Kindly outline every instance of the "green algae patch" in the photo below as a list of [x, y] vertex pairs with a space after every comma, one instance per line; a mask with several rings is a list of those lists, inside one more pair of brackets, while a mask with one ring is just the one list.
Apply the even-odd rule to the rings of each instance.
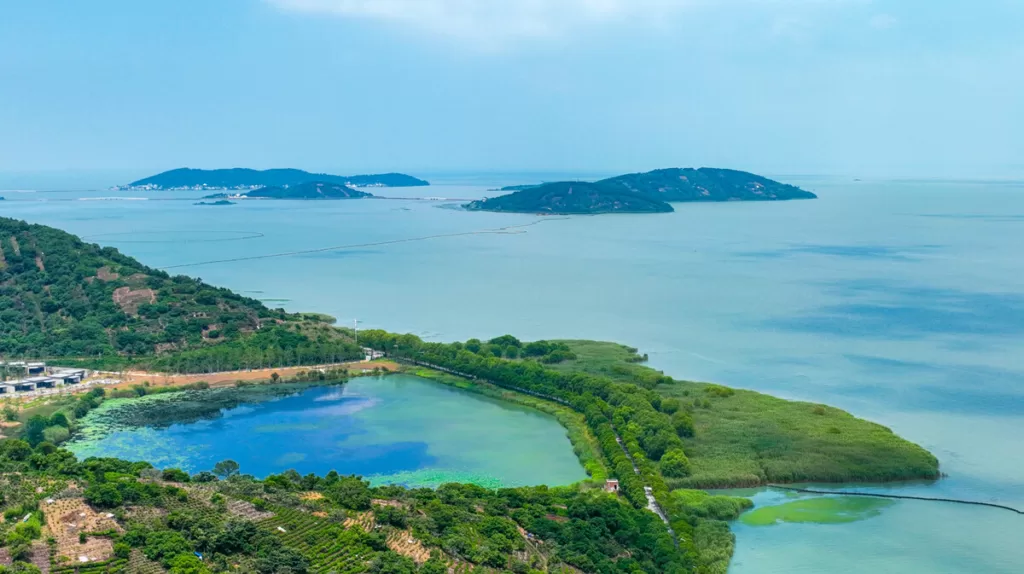
[[839, 524], [859, 521], [878, 516], [885, 509], [896, 503], [892, 500], [866, 497], [839, 497], [821, 497], [801, 499], [773, 506], [762, 507], [740, 515], [740, 522], [752, 526], [769, 526], [785, 522], [790, 523]]

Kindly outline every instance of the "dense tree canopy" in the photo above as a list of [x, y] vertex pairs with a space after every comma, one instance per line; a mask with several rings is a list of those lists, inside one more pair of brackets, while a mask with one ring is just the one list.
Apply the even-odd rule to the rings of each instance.
[[146, 361], [157, 367], [186, 372], [202, 372], [252, 367], [331, 362], [360, 357], [360, 351], [342, 332], [310, 318], [270, 309], [258, 301], [206, 284], [200, 279], [171, 275], [148, 267], [110, 247], [101, 248], [57, 229], [0, 217], [0, 356], [33, 358], [46, 357]]

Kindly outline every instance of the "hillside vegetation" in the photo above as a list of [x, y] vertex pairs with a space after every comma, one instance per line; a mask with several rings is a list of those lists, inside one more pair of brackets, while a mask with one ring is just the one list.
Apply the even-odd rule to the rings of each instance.
[[0, 440], [0, 505], [6, 518], [0, 525], [0, 537], [17, 573], [39, 572], [30, 562], [58, 573], [101, 573], [166, 572], [173, 574], [207, 574], [225, 572], [261, 574], [378, 573], [382, 574], [515, 573], [681, 574], [692, 571], [692, 557], [677, 549], [655, 515], [635, 508], [604, 492], [542, 487], [490, 490], [472, 485], [446, 484], [438, 488], [409, 490], [398, 486], [372, 487], [359, 477], [331, 472], [322, 477], [289, 471], [260, 480], [241, 473], [237, 463], [223, 460], [210, 470], [191, 475], [175, 468], [155, 469], [147, 463], [93, 458], [78, 462], [71, 453], [44, 442], [34, 447], [19, 439]]
[[103, 248], [56, 229], [0, 217], [0, 355], [19, 358], [62, 357], [88, 360], [97, 365], [133, 364], [160, 367], [183, 372], [201, 372], [248, 367], [330, 362], [362, 356], [358, 348], [341, 332], [316, 319], [269, 309], [258, 301], [207, 284], [196, 278], [174, 276], [148, 267], [110, 247]]
[[673, 168], [618, 176], [594, 182], [563, 182], [547, 183], [534, 186], [511, 186], [501, 189], [512, 193], [469, 203], [465, 207], [470, 210], [570, 214], [594, 214], [619, 212], [642, 213], [672, 211], [671, 202], [771, 201], [797, 199], [812, 199], [816, 197], [813, 193], [757, 175], [735, 170], [708, 168]]

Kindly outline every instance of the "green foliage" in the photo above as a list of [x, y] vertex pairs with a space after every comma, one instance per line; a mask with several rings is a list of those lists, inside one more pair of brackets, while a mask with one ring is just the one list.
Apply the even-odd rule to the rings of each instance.
[[511, 186], [502, 189], [514, 193], [469, 203], [465, 207], [472, 210], [542, 213], [590, 214], [616, 212], [673, 212], [668, 202], [687, 201], [709, 201], [809, 199], [817, 197], [812, 193], [753, 174], [734, 170], [707, 168], [674, 168], [618, 176], [595, 182], [556, 182], [537, 185]]
[[[692, 438], [696, 435], [696, 430], [692, 415], [686, 411], [677, 411], [672, 416], [672, 424], [678, 435], [685, 438]], [[667, 399], [662, 403], [669, 401], [675, 399]]]
[[123, 503], [123, 496], [115, 484], [105, 483], [89, 485], [84, 494], [84, 498], [91, 504], [99, 508], [115, 508], [119, 506]]
[[[122, 368], [130, 362], [153, 368], [192, 372], [337, 361], [360, 357], [360, 349], [341, 333], [315, 320], [268, 309], [260, 302], [185, 276], [173, 276], [145, 266], [113, 249], [89, 244], [60, 230], [0, 217], [0, 246], [5, 264], [0, 266], [0, 355], [44, 357], [91, 357], [76, 364]], [[174, 355], [158, 354], [158, 350], [175, 349]], [[210, 339], [209, 331], [218, 330], [220, 337]]]
[[213, 469], [213, 474], [217, 475], [220, 479], [225, 479], [238, 473], [240, 468], [239, 464], [233, 460], [228, 459], [216, 463]]
[[371, 505], [371, 495], [368, 482], [363, 480], [359, 477], [342, 477], [326, 488], [326, 494], [330, 499], [340, 506], [352, 510], [368, 510]]
[[688, 476], [691, 472], [690, 463], [684, 452], [679, 449], [674, 449], [665, 453], [660, 462], [660, 470], [664, 476], [674, 478], [680, 478]]
[[180, 469], [174, 468], [163, 469], [162, 475], [162, 479], [166, 481], [177, 482], [190, 482], [190, 475], [186, 472]]

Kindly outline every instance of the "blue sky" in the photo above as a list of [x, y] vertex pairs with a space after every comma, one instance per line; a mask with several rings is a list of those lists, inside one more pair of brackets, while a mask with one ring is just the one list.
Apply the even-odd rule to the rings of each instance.
[[720, 165], [773, 174], [939, 177], [1024, 177], [1024, 2], [1013, 0], [150, 0], [0, 2], [0, 172], [75, 169], [161, 170], [174, 167], [287, 166], [343, 172], [393, 170], [414, 172], [539, 170], [611, 172], [670, 166]]

